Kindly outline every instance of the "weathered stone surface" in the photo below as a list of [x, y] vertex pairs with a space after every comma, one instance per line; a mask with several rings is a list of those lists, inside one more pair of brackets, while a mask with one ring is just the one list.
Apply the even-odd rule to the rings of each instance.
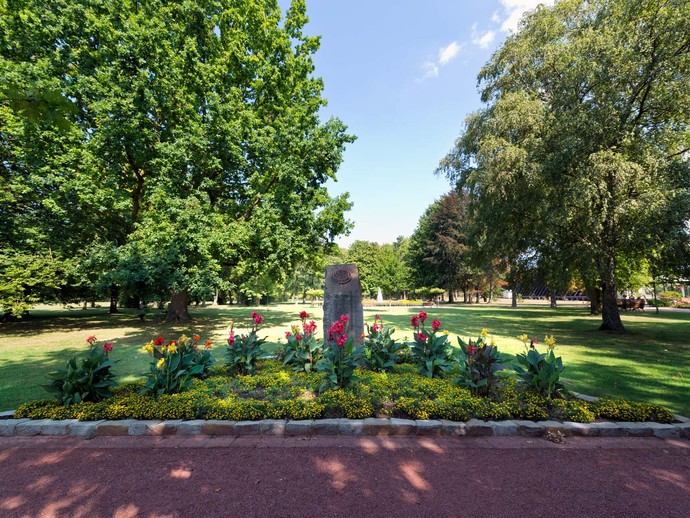
[[680, 429], [678, 425], [657, 423], [653, 422], [649, 422], [648, 424], [652, 430], [655, 437], [662, 438], [676, 438], [680, 437]]
[[417, 435], [424, 436], [438, 436], [442, 434], [443, 430], [443, 425], [440, 420], [415, 420], [416, 426]]
[[600, 423], [590, 423], [586, 425], [590, 432], [588, 435], [592, 436], [609, 437], [619, 437], [625, 435], [625, 430], [620, 426], [616, 423], [610, 422], [602, 422]]
[[105, 422], [103, 419], [98, 421], [87, 421], [79, 422], [72, 424], [69, 428], [69, 435], [78, 437], [87, 438], [91, 438], [95, 437], [97, 429], [100, 424]]
[[391, 428], [390, 419], [372, 418], [364, 419], [364, 435], [390, 435]]
[[235, 423], [233, 428], [235, 436], [250, 435], [258, 435], [260, 432], [260, 421], [239, 421]]
[[493, 433], [493, 429], [491, 425], [487, 422], [482, 420], [474, 419], [470, 419], [466, 424], [466, 436], [491, 436]]
[[635, 422], [616, 422], [616, 424], [622, 428], [626, 436], [637, 437], [648, 437], [653, 436], [653, 429], [647, 423]]
[[177, 426], [177, 435], [189, 435], [187, 436], [199, 435], [202, 433], [202, 429], [203, 425], [208, 421], [205, 420], [190, 420], [186, 421], [181, 421]]
[[314, 420], [312, 424], [312, 429], [315, 434], [322, 435], [338, 435], [340, 427], [340, 419], [320, 419], [318, 420]]
[[499, 436], [511, 436], [518, 435], [518, 426], [515, 422], [508, 420], [510, 421], [490, 421], [488, 422], [491, 427], [493, 431], [492, 435]]
[[353, 264], [340, 264], [326, 267], [323, 311], [324, 315], [323, 326], [325, 340], [328, 340], [327, 331], [331, 325], [339, 319], [341, 315], [346, 315], [350, 318], [347, 330], [347, 335], [355, 338], [356, 343], [361, 343], [360, 337], [363, 332], [363, 312], [361, 287], [358, 266]]
[[124, 436], [129, 435], [130, 426], [136, 421], [134, 420], [109, 420], [101, 423], [97, 426], [96, 432], [96, 436]]
[[690, 422], [684, 422], [684, 423], [676, 425], [677, 429], [678, 427], [680, 437], [688, 439], [690, 439]]
[[415, 420], [392, 418], [390, 420], [390, 435], [412, 435], [416, 434], [417, 425]]
[[29, 421], [29, 419], [24, 418], [20, 419], [6, 419], [0, 421], [0, 436], [6, 437], [14, 435], [17, 424], [18, 425]]
[[440, 420], [442, 427], [442, 434], [446, 436], [466, 436], [466, 424], [463, 422], [459, 422], [447, 420]]
[[514, 420], [514, 422], [517, 427], [517, 433], [522, 436], [535, 437], [542, 436], [544, 433], [544, 429], [537, 423], [533, 421], [527, 420]]
[[176, 435], [178, 432], [178, 428], [182, 421], [183, 420], [167, 420], [148, 426], [148, 435], [165, 436]]
[[[673, 414], [674, 419], [679, 422], [682, 423], [686, 423], [690, 422], [690, 418], [677, 414]], [[3, 414], [0, 414], [0, 419], [2, 415]]]
[[31, 436], [40, 435], [43, 427], [49, 425], [55, 421], [48, 419], [39, 419], [35, 420], [28, 420], [24, 422], [17, 424], [13, 433], [18, 436]]
[[264, 435], [283, 435], [285, 431], [286, 420], [265, 419], [266, 420], [260, 421], [260, 433]]
[[0, 420], [11, 419], [13, 419], [15, 414], [15, 410], [8, 410], [10, 411], [6, 411], [0, 412]]
[[162, 422], [158, 420], [134, 420], [130, 426], [128, 434], [132, 436], [153, 435], [157, 435], [153, 431], [157, 425], [158, 425]]
[[207, 435], [223, 435], [225, 436], [230, 435], [235, 436], [234, 426], [236, 423], [235, 421], [215, 420], [207, 420], [202, 426], [202, 434]]
[[339, 432], [341, 435], [356, 436], [364, 434], [364, 420], [360, 419], [341, 419], [339, 425]]
[[78, 424], [80, 422], [76, 419], [69, 419], [65, 420], [50, 420], [45, 424], [41, 426], [40, 435], [59, 436], [69, 435], [69, 429], [73, 426]]
[[285, 428], [285, 433], [288, 435], [311, 435], [313, 431], [312, 428], [313, 420], [291, 420], [287, 422]]
[[597, 397], [585, 395], [583, 394], [573, 393], [576, 398], [589, 402], [596, 402], [599, 398]]

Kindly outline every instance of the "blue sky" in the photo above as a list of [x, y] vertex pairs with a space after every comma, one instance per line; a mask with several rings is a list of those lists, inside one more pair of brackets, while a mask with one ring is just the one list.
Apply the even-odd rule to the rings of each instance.
[[466, 115], [481, 107], [475, 79], [481, 67], [511, 30], [516, 30], [520, 14], [542, 2], [534, 0], [307, 0], [309, 23], [306, 34], [322, 36], [320, 51], [315, 56], [316, 74], [324, 79], [327, 104], [322, 117], [338, 116], [359, 139], [346, 150], [337, 183], [328, 185], [332, 195], [348, 191], [354, 206], [348, 216], [355, 224], [352, 234], [337, 241], [344, 247], [359, 239], [384, 243], [391, 243], [400, 235], [410, 236], [427, 206], [451, 188], [446, 180], [434, 176], [433, 172], [439, 161], [451, 148], [460, 131]]

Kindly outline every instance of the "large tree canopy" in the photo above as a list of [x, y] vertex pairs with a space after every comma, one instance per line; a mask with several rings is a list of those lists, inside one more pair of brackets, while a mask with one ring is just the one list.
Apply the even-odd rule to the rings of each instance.
[[266, 280], [283, 281], [291, 268], [350, 228], [343, 214], [350, 206], [346, 195], [331, 199], [323, 184], [334, 178], [346, 143], [354, 141], [338, 118], [320, 122], [322, 81], [314, 75], [312, 58], [320, 39], [302, 34], [307, 20], [304, 0], [295, 0], [283, 17], [276, 0], [133, 1], [129, 0], [37, 0], [21, 2], [0, 2], [0, 110], [2, 247], [30, 255], [50, 250], [57, 258], [86, 260], [94, 249], [111, 248], [114, 258], [100, 262], [102, 284], [137, 292], [138, 296], [168, 297], [173, 293], [215, 287], [223, 280], [249, 293]]
[[523, 19], [518, 33], [511, 35], [478, 75], [486, 107], [467, 118], [465, 130], [438, 170], [461, 188], [467, 188], [475, 197], [478, 221], [484, 225], [487, 236], [504, 256], [516, 258], [523, 254], [549, 255], [549, 260], [578, 266], [583, 276], [604, 287], [602, 329], [624, 330], [616, 304], [619, 261], [638, 262], [660, 248], [687, 250], [688, 232], [686, 223], [690, 214], [690, 3], [684, 0], [560, 0], [551, 8], [541, 7]]

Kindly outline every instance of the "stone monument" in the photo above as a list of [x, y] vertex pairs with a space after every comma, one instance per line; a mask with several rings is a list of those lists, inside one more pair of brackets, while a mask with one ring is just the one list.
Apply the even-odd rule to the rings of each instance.
[[347, 336], [354, 338], [355, 342], [360, 344], [364, 326], [360, 279], [358, 266], [354, 264], [347, 264], [343, 265], [334, 265], [326, 267], [324, 298], [323, 308], [324, 312], [324, 339], [328, 340], [327, 331], [331, 324], [339, 319], [341, 315], [347, 315], [349, 319], [349, 325], [347, 329]]

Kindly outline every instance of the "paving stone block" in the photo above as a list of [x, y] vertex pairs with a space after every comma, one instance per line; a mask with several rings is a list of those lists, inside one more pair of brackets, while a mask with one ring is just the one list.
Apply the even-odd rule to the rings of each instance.
[[42, 427], [48, 425], [54, 421], [50, 419], [38, 419], [34, 420], [30, 419], [25, 422], [20, 423], [16, 426], [14, 431], [15, 435], [20, 436], [30, 436], [41, 435]]
[[236, 423], [235, 421], [215, 420], [207, 420], [202, 426], [202, 435], [235, 435], [234, 426]]
[[486, 421], [481, 420], [477, 419], [470, 419], [466, 424], [466, 436], [491, 436], [493, 433], [493, 429], [491, 425]]
[[0, 421], [0, 436], [4, 437], [13, 436], [17, 425], [27, 422], [30, 419], [22, 418], [20, 419], [5, 419]]
[[443, 425], [440, 420], [416, 420], [417, 435], [424, 436], [438, 436], [442, 434], [443, 430]]
[[507, 420], [509, 421], [490, 421], [488, 422], [491, 427], [493, 431], [492, 435], [497, 436], [513, 436], [518, 435], [518, 425], [513, 421]]
[[442, 435], [449, 436], [466, 436], [466, 423], [462, 422], [453, 421], [447, 420], [440, 420], [442, 428]]
[[320, 419], [318, 420], [314, 420], [312, 424], [313, 433], [319, 435], [339, 435], [340, 421], [339, 419]]
[[96, 436], [124, 436], [129, 435], [129, 427], [136, 421], [132, 420], [106, 420], [98, 425], [96, 431]]
[[616, 423], [612, 422], [602, 422], [598, 423], [591, 423], [585, 425], [590, 429], [591, 436], [610, 437], [619, 437], [625, 435], [625, 430], [620, 426]]
[[341, 419], [339, 425], [339, 432], [341, 435], [352, 436], [358, 436], [364, 433], [364, 419]]
[[364, 435], [376, 436], [377, 435], [390, 435], [391, 428], [390, 419], [374, 418], [368, 418], [364, 420]]
[[536, 422], [528, 420], [513, 420], [518, 429], [517, 433], [521, 436], [536, 437], [541, 437], [544, 433], [544, 429]]
[[313, 431], [312, 428], [313, 420], [291, 420], [287, 422], [285, 428], [285, 433], [288, 435], [311, 435]]
[[596, 402], [599, 398], [582, 394], [574, 393], [573, 394], [574, 396], [579, 399], [592, 403], [592, 402]]
[[405, 419], [391, 418], [390, 421], [390, 435], [400, 435], [405, 436], [412, 435], [416, 434], [417, 430], [416, 420]]
[[175, 435], [178, 433], [178, 428], [182, 421], [180, 420], [167, 420], [148, 426], [148, 435], [162, 436], [166, 436]]
[[15, 414], [15, 410], [8, 410], [10, 411], [6, 411], [0, 412], [0, 420], [13, 419]]
[[162, 422], [158, 420], [133, 420], [128, 432], [129, 435], [133, 436], [156, 435], [151, 431], [156, 428], [154, 427]]
[[[686, 423], [690, 422], [690, 418], [677, 414], [673, 414], [674, 419], [679, 422], [682, 423]], [[2, 414], [0, 414], [0, 418], [2, 418]]]
[[233, 428], [235, 436], [254, 435], [259, 435], [260, 431], [260, 421], [236, 421]]
[[680, 437], [680, 429], [677, 425], [671, 424], [664, 424], [652, 422], [647, 423], [651, 428], [655, 437], [662, 438], [676, 438]]
[[676, 425], [677, 429], [678, 427], [680, 437], [688, 439], [690, 439], [690, 422], [686, 422]]
[[58, 436], [64, 436], [69, 434], [69, 429], [71, 426], [79, 423], [78, 419], [68, 419], [64, 420], [47, 420], [50, 421], [41, 426], [41, 435]]
[[288, 421], [284, 420], [270, 419], [266, 419], [259, 422], [260, 424], [259, 428], [262, 435], [269, 435], [280, 436], [284, 435], [286, 423]]
[[616, 424], [622, 428], [626, 436], [635, 437], [649, 437], [653, 436], [653, 430], [651, 426], [647, 423], [635, 422], [616, 422]]
[[105, 420], [99, 420], [97, 421], [79, 421], [73, 424], [69, 428], [69, 435], [78, 437], [87, 438], [92, 438], [96, 436], [97, 429], [100, 424], [105, 422]]
[[188, 436], [199, 435], [202, 433], [202, 427], [208, 421], [198, 419], [200, 420], [195, 420], [181, 421], [177, 426], [177, 435], [184, 435]]

